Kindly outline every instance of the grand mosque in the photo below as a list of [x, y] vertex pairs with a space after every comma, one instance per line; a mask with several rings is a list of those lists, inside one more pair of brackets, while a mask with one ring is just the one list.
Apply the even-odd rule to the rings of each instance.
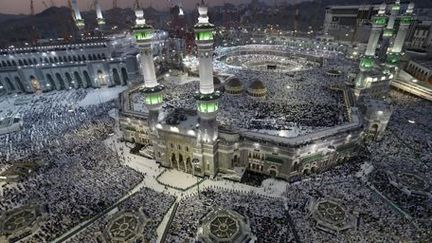
[[[345, 122], [333, 126], [311, 130], [307, 132], [287, 135], [282, 133], [268, 133], [253, 129], [249, 129], [221, 124], [218, 113], [225, 108], [224, 97], [249, 96], [254, 102], [258, 99], [269, 99], [265, 84], [259, 80], [251, 81], [248, 85], [234, 76], [214, 71], [213, 33], [215, 28], [209, 21], [206, 5], [201, 4], [198, 9], [199, 13], [198, 21], [195, 27], [198, 62], [199, 85], [193, 95], [197, 108], [179, 107], [166, 109], [165, 98], [171, 90], [164, 86], [165, 79], [156, 77], [151, 53], [152, 27], [146, 24], [142, 11], [136, 11], [137, 21], [133, 30], [140, 49], [139, 61], [145, 84], [132, 87], [121, 94], [121, 112], [120, 125], [124, 133], [124, 140], [143, 146], [162, 167], [173, 168], [196, 175], [213, 177], [219, 174], [236, 179], [241, 178], [241, 171], [248, 170], [263, 174], [285, 179], [325, 170], [357, 155], [359, 146], [367, 139], [380, 139], [386, 127], [392, 112], [391, 106], [383, 100], [389, 91], [392, 78], [399, 73], [398, 66], [404, 54], [402, 49], [408, 24], [412, 21], [413, 5], [409, 5], [405, 12], [401, 12], [399, 1], [391, 5], [382, 4], [377, 14], [372, 19], [372, 29], [366, 51], [361, 55], [359, 67], [352, 77], [336, 87], [343, 96], [341, 107], [348, 118]], [[326, 62], [326, 56], [303, 53], [293, 54], [275, 46], [268, 48], [246, 45], [224, 55], [218, 49], [216, 62], [245, 69], [262, 70], [280, 68], [286, 73], [303, 68], [318, 69]], [[335, 43], [323, 44], [305, 40], [292, 39], [284, 41], [287, 46], [298, 43], [295, 48], [300, 49], [308, 46], [312, 49], [328, 49], [325, 53], [340, 52], [345, 48], [341, 45], [330, 49]], [[386, 46], [385, 56], [377, 56], [376, 50], [381, 35], [383, 36], [381, 46]], [[137, 93], [144, 103], [144, 109], [135, 109], [134, 98]], [[277, 56], [271, 62], [250, 59], [259, 57], [265, 55]], [[329, 70], [328, 77], [340, 76], [341, 72], [337, 70]], [[302, 58], [303, 64], [297, 66], [290, 61]], [[245, 61], [241, 59], [242, 55], [256, 55]]]
[[[2, 91], [28, 93], [77, 88], [123, 86], [129, 88], [120, 94], [120, 125], [126, 141], [136, 145], [143, 154], [154, 159], [163, 167], [177, 169], [194, 175], [215, 177], [217, 174], [239, 180], [246, 170], [279, 178], [288, 179], [328, 169], [357, 155], [359, 146], [367, 139], [381, 139], [392, 113], [392, 108], [385, 100], [393, 82], [397, 82], [395, 77], [405, 73], [399, 67], [405, 55], [403, 47], [408, 27], [413, 20], [413, 3], [402, 9], [400, 1], [393, 4], [382, 4], [374, 17], [368, 43], [364, 51], [353, 48], [346, 44], [334, 41], [325, 34], [316, 39], [289, 37], [269, 40], [265, 37], [258, 37], [243, 45], [214, 48], [216, 27], [210, 23], [205, 3], [198, 6], [199, 18], [194, 28], [197, 50], [192, 62], [184, 58], [185, 65], [190, 68], [188, 73], [176, 75], [174, 71], [162, 76], [157, 75], [154, 60], [154, 29], [147, 23], [142, 10], [135, 10], [136, 22], [131, 35], [118, 35], [96, 40], [86, 39], [73, 44], [56, 44], [34, 47], [8, 48], [0, 51], [0, 78]], [[309, 84], [315, 82], [319, 86], [332, 116], [326, 124], [320, 124], [320, 120], [300, 113], [319, 111], [321, 105], [304, 100], [302, 92], [313, 92]], [[290, 121], [289, 102], [302, 103], [304, 110], [297, 114], [298, 121]], [[76, 1], [72, 1], [75, 22], [80, 31], [85, 27]], [[264, 80], [260, 73], [268, 73], [271, 78], [288, 77], [294, 80], [290, 85], [274, 80]], [[358, 67], [343, 69], [332, 62], [353, 63], [359, 61]], [[99, 4], [97, 9], [97, 22], [101, 31], [105, 24]], [[297, 73], [310, 73], [317, 76], [310, 77], [303, 74], [297, 78]], [[289, 92], [290, 86], [296, 86], [298, 92]], [[303, 115], [315, 123], [304, 122]], [[263, 115], [271, 110], [272, 115]]]

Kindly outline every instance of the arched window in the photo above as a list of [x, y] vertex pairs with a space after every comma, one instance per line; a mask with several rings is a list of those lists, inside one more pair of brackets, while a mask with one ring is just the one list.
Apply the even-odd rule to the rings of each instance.
[[126, 84], [128, 80], [128, 76], [126, 68], [123, 67], [121, 70], [123, 81], [124, 84]]
[[57, 88], [56, 84], [55, 82], [51, 75], [52, 74], [47, 74], [47, 78], [49, 86], [51, 89], [52, 90], [58, 89]]
[[21, 80], [17, 75], [15, 78], [15, 85], [16, 83], [15, 87], [17, 87], [21, 92], [25, 92], [25, 88]]
[[119, 73], [117, 69], [115, 67], [113, 70], [113, 77], [115, 85], [121, 85], [121, 81]]

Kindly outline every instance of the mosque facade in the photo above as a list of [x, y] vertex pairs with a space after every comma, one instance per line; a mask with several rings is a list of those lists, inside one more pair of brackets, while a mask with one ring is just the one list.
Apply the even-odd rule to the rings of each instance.
[[[135, 43], [135, 39], [127, 35], [119, 35], [108, 38], [97, 38], [99, 39], [84, 38], [77, 42], [69, 44], [65, 44], [56, 42], [39, 46], [13, 47], [0, 50], [0, 94], [21, 93], [31, 93], [46, 92], [54, 90], [63, 90], [79, 88], [94, 88], [118, 86], [129, 84], [139, 76], [138, 62], [136, 58], [136, 54], [129, 47]], [[72, 1], [73, 15], [76, 25], [81, 32], [85, 26], [76, 1]], [[105, 23], [99, 3], [97, 1], [97, 18], [100, 30], [104, 28]]]

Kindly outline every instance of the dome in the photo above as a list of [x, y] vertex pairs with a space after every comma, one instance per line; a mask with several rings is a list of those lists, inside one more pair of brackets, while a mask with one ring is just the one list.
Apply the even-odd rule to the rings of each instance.
[[249, 89], [258, 90], [266, 89], [262, 81], [258, 80], [253, 81], [249, 86]]
[[226, 93], [236, 95], [241, 94], [243, 91], [243, 85], [241, 81], [237, 78], [234, 78], [236, 77], [228, 79], [225, 83], [225, 89]]
[[267, 90], [263, 82], [259, 80], [254, 80], [249, 86], [249, 87], [247, 90], [248, 95], [254, 97], [262, 98], [266, 96], [267, 94]]
[[242, 87], [243, 85], [241, 81], [237, 78], [232, 78], [227, 81], [225, 86], [232, 87]]

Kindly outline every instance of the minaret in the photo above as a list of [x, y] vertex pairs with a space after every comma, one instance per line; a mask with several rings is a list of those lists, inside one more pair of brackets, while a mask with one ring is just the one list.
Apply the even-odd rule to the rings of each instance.
[[96, 10], [97, 22], [99, 26], [99, 28], [102, 28], [105, 24], [105, 20], [102, 13], [101, 7], [99, 1], [100, 0], [96, 0]]
[[360, 71], [357, 76], [355, 82], [355, 89], [362, 89], [366, 87], [365, 78], [366, 80], [365, 72], [370, 70], [374, 67], [375, 61], [375, 54], [378, 42], [381, 35], [382, 30], [387, 23], [387, 16], [385, 15], [386, 5], [382, 4], [379, 9], [378, 14], [372, 18], [372, 28], [369, 39], [366, 51], [364, 56], [360, 60]]
[[149, 111], [149, 126], [152, 131], [155, 131], [158, 120], [160, 110], [163, 103], [163, 94], [164, 86], [158, 84], [156, 77], [153, 56], [152, 44], [153, 30], [152, 26], [146, 24], [146, 20], [144, 18], [144, 12], [140, 9], [135, 10], [136, 20], [136, 24], [133, 28], [133, 34], [136, 39], [138, 46], [140, 49], [140, 56], [139, 54], [141, 69], [142, 73], [144, 77], [144, 86], [141, 90], [144, 96], [144, 102]]
[[375, 53], [381, 33], [384, 27], [387, 23], [388, 18], [385, 14], [386, 6], [383, 2], [383, 4], [381, 4], [377, 15], [375, 15], [372, 19], [372, 28], [368, 42], [367, 48], [365, 53], [365, 57], [363, 58], [362, 59], [360, 67], [368, 69], [370, 67], [374, 64]]
[[396, 1], [391, 7], [390, 14], [386, 28], [384, 30], [383, 35], [383, 39], [381, 45], [379, 56], [382, 61], [385, 61], [386, 56], [388, 52], [393, 44], [393, 38], [396, 32], [395, 27], [395, 22], [396, 18], [399, 14], [400, 8], [400, 0], [396, 0]]
[[384, 32], [384, 37], [392, 37], [395, 33], [395, 28], [394, 30], [395, 25], [395, 21], [397, 16], [399, 15], [400, 7], [400, 0], [396, 0], [395, 4], [392, 5], [391, 10], [390, 16], [388, 22], [388, 23]]
[[197, 139], [198, 153], [200, 154], [200, 158], [196, 158], [202, 163], [203, 168], [208, 168], [207, 172], [212, 175], [215, 175], [217, 169], [214, 151], [218, 136], [218, 127], [216, 119], [218, 108], [218, 100], [221, 95], [219, 91], [215, 92], [213, 82], [213, 66], [212, 62], [213, 58], [213, 36], [214, 26], [209, 23], [209, 18], [207, 14], [208, 9], [203, 0], [202, 2], [198, 7], [199, 14], [198, 23], [194, 26], [195, 34], [196, 32], [195, 38], [198, 49], [199, 69], [200, 85], [199, 90], [196, 94], [197, 107], [199, 118], [199, 125]]
[[410, 3], [404, 15], [400, 16], [399, 28], [392, 47], [387, 57], [387, 64], [392, 65], [398, 65], [400, 61], [400, 57], [405, 40], [409, 27], [413, 21], [413, 17], [414, 3]]
[[74, 16], [75, 23], [79, 30], [80, 30], [84, 29], [85, 25], [84, 20], [81, 15], [80, 10], [79, 11], [77, 0], [72, 0], [72, 8], [74, 12]]

